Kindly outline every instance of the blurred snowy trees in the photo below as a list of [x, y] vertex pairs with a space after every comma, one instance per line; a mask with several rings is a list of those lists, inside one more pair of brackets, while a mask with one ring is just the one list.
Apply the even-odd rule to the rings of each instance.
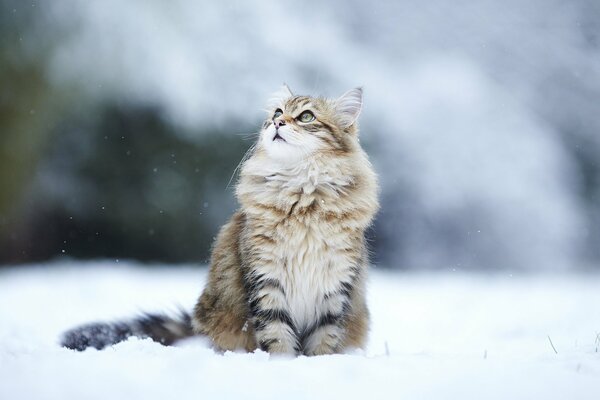
[[361, 120], [362, 140], [381, 176], [383, 208], [371, 234], [376, 262], [389, 267], [455, 269], [490, 268], [560, 269], [600, 263], [600, 125], [600, 3], [592, 0], [519, 2], [458, 1], [316, 2], [226, 1], [212, 4], [185, 0], [168, 2], [59, 0], [37, 3], [1, 0], [0, 11], [0, 262], [18, 262], [59, 256], [135, 258], [166, 261], [204, 261], [213, 236], [235, 206], [228, 180], [264, 116], [261, 109], [268, 94], [285, 80], [296, 92], [336, 95], [353, 86], [365, 86], [365, 107]]

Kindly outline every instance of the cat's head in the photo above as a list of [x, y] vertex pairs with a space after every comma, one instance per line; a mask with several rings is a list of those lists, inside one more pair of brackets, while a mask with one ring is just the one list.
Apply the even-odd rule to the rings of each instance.
[[260, 134], [259, 145], [266, 153], [269, 158], [284, 163], [295, 163], [317, 154], [337, 154], [341, 155], [355, 150], [357, 146], [357, 120], [362, 107], [362, 89], [358, 88], [350, 90], [337, 99], [294, 95], [286, 84], [269, 101], [267, 110], [268, 114]]

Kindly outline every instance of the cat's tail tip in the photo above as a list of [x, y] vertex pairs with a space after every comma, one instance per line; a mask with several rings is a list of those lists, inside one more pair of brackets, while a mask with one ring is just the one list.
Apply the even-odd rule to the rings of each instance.
[[79, 326], [64, 332], [60, 339], [61, 346], [81, 352], [90, 346], [99, 350], [123, 341], [130, 337], [149, 338], [164, 345], [170, 345], [177, 341], [194, 335], [190, 313], [181, 310], [177, 315], [173, 316], [165, 314], [145, 313], [134, 319], [127, 321], [91, 323]]

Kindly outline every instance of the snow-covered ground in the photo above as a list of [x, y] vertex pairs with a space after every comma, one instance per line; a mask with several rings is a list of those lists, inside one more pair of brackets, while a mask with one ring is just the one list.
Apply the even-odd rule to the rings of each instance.
[[290, 398], [521, 399], [600, 399], [600, 338], [600, 275], [468, 275], [456, 272], [405, 274], [372, 270], [369, 290], [372, 324], [370, 345], [364, 353], [296, 359], [271, 359], [263, 351], [252, 354], [215, 354], [202, 339], [189, 340], [175, 347], [164, 347], [149, 340], [132, 339], [102, 351], [90, 350], [80, 353], [61, 348], [56, 344], [60, 332], [76, 324], [94, 320], [126, 317], [142, 310], [175, 310], [177, 306], [191, 307], [202, 287], [206, 276], [206, 269], [174, 267], [151, 269], [134, 263], [113, 262], [61, 262], [0, 270], [0, 399], [115, 399], [124, 398], [163, 399]]

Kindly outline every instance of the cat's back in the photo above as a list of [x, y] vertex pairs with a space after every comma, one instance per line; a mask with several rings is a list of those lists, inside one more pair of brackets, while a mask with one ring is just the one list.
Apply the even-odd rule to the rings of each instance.
[[211, 264], [207, 283], [195, 307], [192, 323], [195, 331], [211, 338], [217, 348], [226, 350], [241, 349], [252, 351], [257, 347], [252, 328], [248, 322], [247, 290], [245, 286], [240, 251], [240, 238], [246, 224], [246, 217], [243, 212], [237, 211], [221, 229], [217, 237], [212, 251]]

